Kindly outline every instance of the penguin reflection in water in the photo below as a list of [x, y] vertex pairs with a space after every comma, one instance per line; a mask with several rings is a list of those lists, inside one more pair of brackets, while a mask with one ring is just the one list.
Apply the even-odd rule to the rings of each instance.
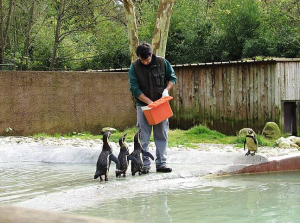
[[124, 178], [126, 176], [126, 172], [128, 168], [129, 162], [130, 159], [132, 161], [130, 162], [135, 162], [136, 165], [138, 165], [138, 162], [136, 158], [130, 155], [129, 154], [129, 150], [127, 145], [126, 144], [125, 139], [127, 134], [125, 134], [119, 139], [120, 151], [119, 156], [118, 154], [118, 159], [120, 163], [120, 170], [117, 174], [116, 172], [116, 177], [118, 177], [122, 175], [122, 173]]
[[[244, 155], [248, 156], [250, 153], [253, 157], [257, 151], [258, 147], [258, 143], [255, 132], [251, 129], [249, 129], [246, 136], [244, 143], [244, 151], [245, 149], [245, 144], [247, 144], [248, 152]], [[253, 153], [249, 152], [252, 151]]]
[[111, 132], [110, 131], [103, 133], [103, 147], [102, 151], [99, 156], [97, 163], [96, 170], [94, 177], [94, 179], [98, 179], [96, 178], [100, 177], [100, 181], [103, 181], [102, 176], [105, 175], [105, 181], [108, 181], [108, 175], [111, 162], [111, 161], [115, 162], [117, 167], [116, 174], [119, 172], [120, 164], [117, 158], [113, 155], [111, 146], [109, 144], [109, 138], [111, 134]]
[[139, 139], [140, 139], [141, 130], [140, 130], [135, 134], [134, 139], [134, 149], [130, 156], [132, 156], [136, 158], [137, 162], [131, 162], [131, 170], [133, 177], [138, 171], [139, 175], [141, 175], [143, 171], [143, 173], [148, 173], [148, 171], [146, 172], [144, 170], [143, 156], [147, 156], [154, 160], [154, 158], [152, 154], [148, 152], [144, 151], [142, 147]]

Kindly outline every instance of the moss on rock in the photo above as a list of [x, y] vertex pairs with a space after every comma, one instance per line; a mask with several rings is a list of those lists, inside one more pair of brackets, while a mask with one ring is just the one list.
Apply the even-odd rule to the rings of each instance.
[[277, 139], [281, 137], [281, 132], [278, 125], [274, 122], [267, 122], [263, 130], [262, 135], [267, 138], [272, 139]]

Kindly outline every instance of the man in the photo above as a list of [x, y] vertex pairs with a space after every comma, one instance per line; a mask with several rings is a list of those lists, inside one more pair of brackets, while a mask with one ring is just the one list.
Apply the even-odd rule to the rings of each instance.
[[[145, 151], [149, 151], [148, 145], [151, 134], [153, 128], [154, 139], [156, 147], [156, 172], [170, 172], [173, 170], [166, 165], [167, 155], [167, 151], [169, 123], [168, 119], [154, 126], [149, 125], [144, 115], [141, 107], [148, 105], [164, 96], [169, 96], [169, 92], [173, 87], [177, 80], [173, 69], [169, 62], [163, 58], [155, 55], [153, 53], [151, 45], [145, 42], [141, 42], [136, 49], [136, 54], [139, 58], [131, 64], [129, 71], [129, 76], [130, 90], [132, 94], [136, 99], [137, 115], [137, 127], [142, 130], [141, 133], [141, 137], [140, 141], [142, 146]], [[144, 166], [143, 173], [148, 173], [150, 169], [150, 162], [149, 157], [144, 157]]]

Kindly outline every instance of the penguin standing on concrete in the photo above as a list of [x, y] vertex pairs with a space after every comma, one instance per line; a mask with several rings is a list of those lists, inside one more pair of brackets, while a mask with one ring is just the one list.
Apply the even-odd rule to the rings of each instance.
[[[244, 149], [245, 151], [245, 146], [247, 143], [248, 152], [244, 155], [248, 156], [250, 153], [253, 157], [257, 151], [258, 147], [258, 143], [255, 132], [251, 129], [249, 129], [246, 136], [244, 143]], [[253, 153], [249, 152], [252, 151]]]
[[135, 134], [134, 139], [134, 149], [132, 153], [130, 155], [134, 157], [137, 161], [138, 162], [131, 162], [131, 171], [133, 176], [138, 172], [140, 176], [142, 173], [144, 165], [143, 160], [143, 156], [147, 156], [154, 160], [154, 158], [152, 154], [143, 150], [143, 149], [140, 142], [140, 136], [141, 130], [140, 130]]
[[120, 168], [120, 164], [117, 158], [113, 155], [111, 146], [109, 144], [109, 138], [111, 134], [111, 132], [110, 131], [103, 133], [103, 147], [102, 151], [99, 156], [96, 167], [96, 171], [94, 177], [94, 179], [98, 179], [96, 178], [100, 177], [100, 181], [103, 181], [102, 176], [105, 175], [105, 181], [108, 181], [108, 175], [111, 162], [112, 161], [116, 163], [117, 167], [116, 173], [118, 173]]
[[122, 173], [124, 178], [126, 176], [126, 172], [128, 168], [129, 162], [129, 160], [136, 163], [137, 166], [138, 164], [138, 162], [135, 157], [129, 155], [129, 151], [128, 147], [125, 142], [125, 139], [127, 134], [125, 134], [119, 139], [120, 151], [119, 156], [118, 154], [118, 159], [120, 163], [120, 171], [117, 173], [116, 174], [117, 177], [122, 175]]

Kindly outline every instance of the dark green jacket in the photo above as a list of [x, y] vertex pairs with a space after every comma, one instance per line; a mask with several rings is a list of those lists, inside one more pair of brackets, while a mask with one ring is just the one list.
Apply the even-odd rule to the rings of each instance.
[[144, 94], [153, 101], [154, 101], [162, 97], [162, 92], [167, 85], [168, 81], [172, 81], [176, 85], [177, 78], [172, 67], [168, 61], [160, 57], [156, 57], [153, 53], [151, 61], [149, 65], [145, 65], [141, 63], [139, 59], [138, 59], [131, 64], [129, 71], [129, 78], [130, 90], [132, 94], [136, 99], [136, 106], [144, 106], [148, 104], [146, 104], [137, 98], [143, 93]]

